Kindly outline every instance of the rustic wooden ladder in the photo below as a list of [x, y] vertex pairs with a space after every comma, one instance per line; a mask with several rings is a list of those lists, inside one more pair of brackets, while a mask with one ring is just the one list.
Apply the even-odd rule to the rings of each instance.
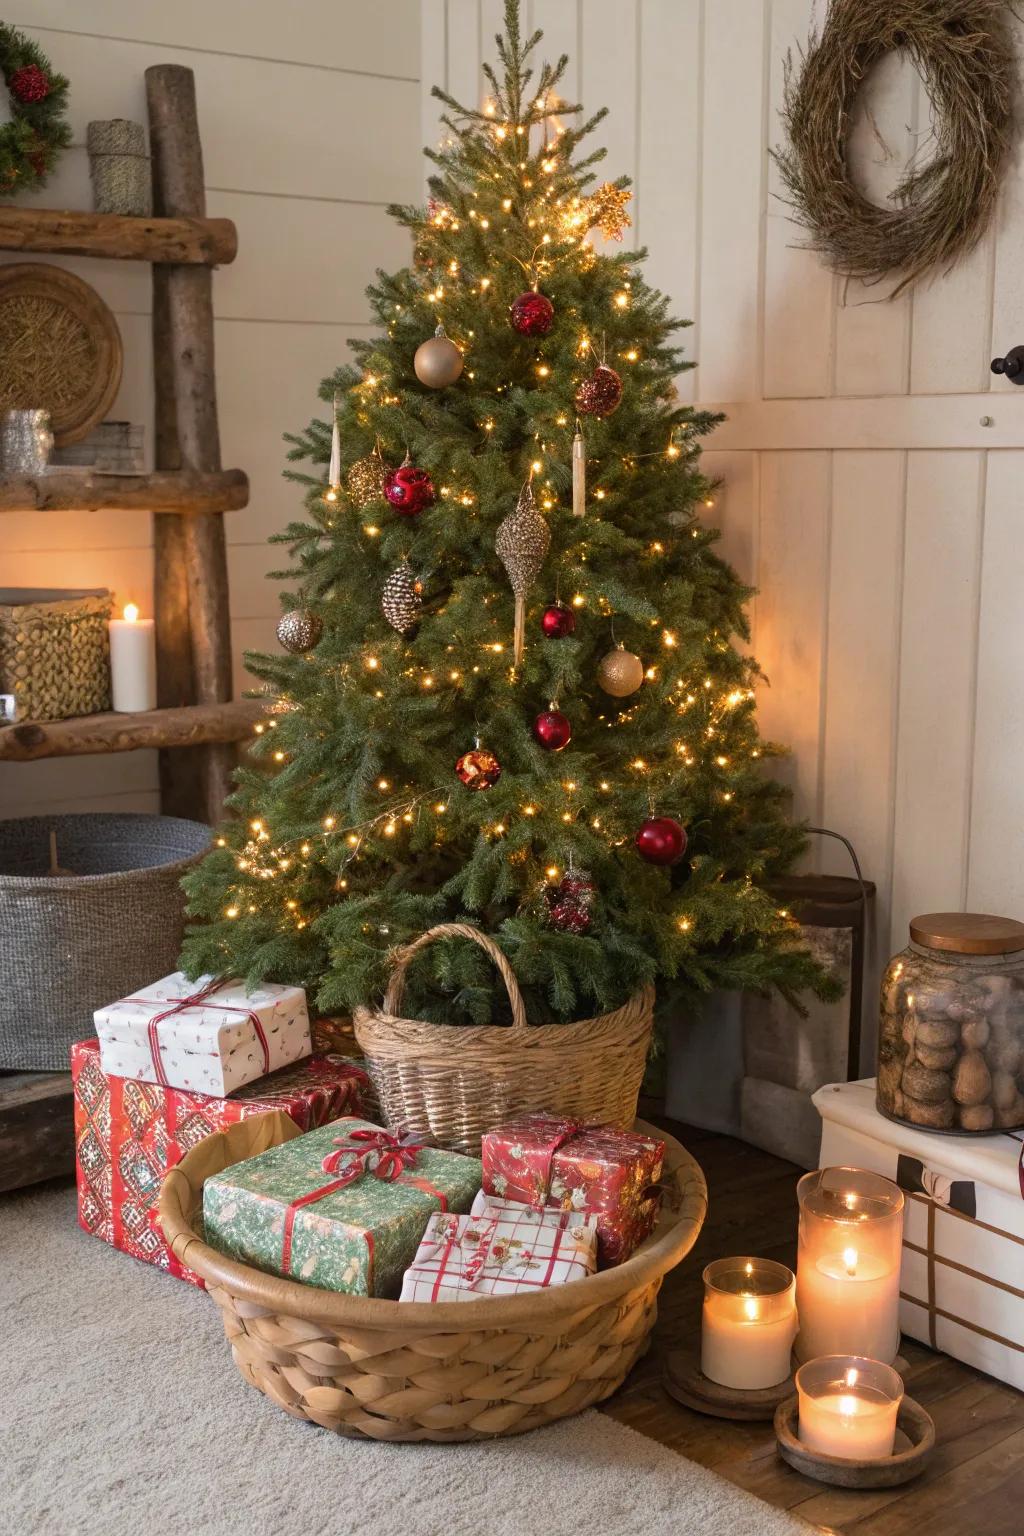
[[159, 748], [161, 805], [166, 812], [216, 822], [228, 791], [237, 743], [250, 737], [263, 709], [255, 700], [232, 701], [231, 645], [225, 537], [222, 513], [248, 504], [248, 482], [241, 470], [222, 470], [215, 381], [212, 267], [235, 259], [238, 235], [231, 220], [206, 218], [202, 154], [193, 71], [177, 64], [150, 67], [145, 73], [153, 166], [154, 214], [152, 218], [0, 207], [0, 249], [152, 262], [155, 405], [155, 472], [144, 476], [85, 476], [52, 472], [34, 479], [0, 480], [0, 511], [116, 508], [154, 513], [154, 604], [157, 651], [158, 709], [140, 714], [100, 714], [46, 724], [27, 722], [0, 729], [0, 762]]

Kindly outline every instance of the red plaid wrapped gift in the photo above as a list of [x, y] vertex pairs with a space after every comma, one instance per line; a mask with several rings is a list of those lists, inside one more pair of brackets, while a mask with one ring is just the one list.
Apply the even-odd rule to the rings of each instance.
[[205, 1282], [170, 1254], [155, 1219], [159, 1188], [164, 1175], [200, 1140], [248, 1116], [284, 1109], [304, 1132], [347, 1114], [364, 1115], [373, 1093], [364, 1070], [339, 1056], [312, 1057], [245, 1086], [229, 1099], [107, 1075], [101, 1070], [99, 1041], [93, 1038], [72, 1046], [71, 1065], [73, 1078], [79, 1225], [125, 1252], [201, 1287]]
[[469, 1301], [487, 1295], [515, 1294], [583, 1278], [596, 1270], [596, 1218], [570, 1211], [541, 1210], [489, 1197], [480, 1192], [468, 1217], [438, 1211], [431, 1216], [413, 1263], [405, 1272], [400, 1301]]
[[482, 1137], [483, 1189], [487, 1194], [533, 1206], [592, 1213], [597, 1217], [599, 1261], [602, 1267], [620, 1264], [652, 1232], [661, 1202], [657, 1186], [662, 1171], [664, 1142], [608, 1126], [596, 1126], [545, 1114], [530, 1114]]

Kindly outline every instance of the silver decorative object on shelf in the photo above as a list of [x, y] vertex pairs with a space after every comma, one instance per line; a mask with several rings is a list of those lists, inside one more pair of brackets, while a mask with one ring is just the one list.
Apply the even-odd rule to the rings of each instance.
[[11, 409], [4, 413], [0, 429], [0, 466], [6, 475], [14, 477], [30, 477], [46, 473], [53, 442], [49, 411], [43, 409]]
[[147, 150], [145, 129], [141, 123], [122, 119], [91, 121], [87, 127], [87, 143], [95, 211], [148, 218], [152, 212], [152, 194], [150, 160]]

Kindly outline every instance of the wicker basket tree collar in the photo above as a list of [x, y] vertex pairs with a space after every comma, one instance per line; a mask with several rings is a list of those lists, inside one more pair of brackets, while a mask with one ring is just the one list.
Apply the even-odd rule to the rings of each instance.
[[[518, 983], [506, 956], [488, 936], [465, 923], [438, 925], [395, 953], [390, 980], [381, 1010], [359, 1008], [354, 1014], [355, 1032], [388, 1125], [433, 1138], [439, 1145], [477, 1155], [483, 1134], [522, 1113], [541, 1109], [569, 1117], [627, 1127], [633, 1122], [653, 1024], [654, 989], [647, 986], [620, 1008], [595, 1018], [565, 1024], [529, 1025]], [[505, 983], [512, 1009], [512, 1026], [455, 1026], [405, 1019], [400, 1014], [408, 968], [419, 951], [440, 939], [472, 940], [491, 958]]]
[[[788, 64], [783, 120], [789, 143], [773, 152], [798, 221], [810, 231], [809, 242], [839, 274], [875, 281], [894, 271], [901, 276], [891, 298], [932, 268], [949, 268], [976, 244], [992, 215], [1011, 140], [1016, 71], [1007, 22], [1007, 0], [832, 0], [822, 32], [812, 38], [797, 70]], [[847, 157], [847, 139], [854, 102], [874, 64], [891, 51], [905, 52], [921, 75], [933, 108], [934, 154], [916, 156], [886, 206], [874, 205], [853, 183]]]
[[204, 1180], [227, 1167], [301, 1133], [287, 1114], [276, 1112], [244, 1120], [198, 1143], [163, 1180], [159, 1209], [160, 1224], [174, 1254], [205, 1279], [242, 1376], [288, 1413], [347, 1436], [387, 1441], [465, 1441], [521, 1433], [582, 1411], [615, 1391], [644, 1349], [654, 1323], [661, 1280], [692, 1249], [706, 1215], [707, 1193], [701, 1169], [678, 1143], [666, 1136], [663, 1211], [657, 1230], [624, 1264], [581, 1280], [525, 1294], [479, 1297], [470, 1302], [410, 1303], [330, 1292], [274, 1276], [227, 1258], [204, 1243], [198, 1233]]

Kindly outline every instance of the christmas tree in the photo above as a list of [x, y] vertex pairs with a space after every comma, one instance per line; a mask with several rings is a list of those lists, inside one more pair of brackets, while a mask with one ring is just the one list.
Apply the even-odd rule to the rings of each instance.
[[[662, 978], [691, 1000], [715, 987], [797, 990], [823, 981], [764, 885], [798, 855], [803, 835], [786, 817], [786, 793], [765, 770], [779, 749], [759, 739], [755, 716], [756, 663], [733, 642], [747, 638], [746, 589], [715, 551], [716, 532], [697, 521], [714, 488], [699, 470], [699, 443], [716, 418], [680, 403], [672, 381], [686, 367], [666, 298], [643, 283], [640, 252], [605, 250], [629, 223], [627, 178], [599, 184], [592, 168], [605, 154], [580, 148], [599, 122], [557, 96], [567, 59], [530, 69], [540, 34], [521, 39], [517, 0], [509, 0], [489, 98], [478, 111], [440, 92], [449, 138], [433, 160], [429, 207], [389, 210], [413, 234], [414, 264], [368, 289], [380, 337], [351, 344], [358, 366], [342, 366], [320, 389], [332, 415], [293, 439], [291, 457], [315, 467], [288, 473], [306, 487], [305, 516], [278, 535], [291, 557], [279, 634], [288, 654], [248, 657], [272, 704], [254, 752], [262, 761], [239, 772], [232, 820], [188, 886], [192, 918], [184, 962], [190, 970], [302, 983], [322, 1010], [346, 1010], [381, 994], [389, 950], [437, 921], [468, 920], [493, 936], [511, 961], [535, 1022], [583, 1017], [619, 1005], [644, 982]], [[504, 989], [475, 944], [433, 945], [414, 969], [405, 1011], [427, 1018], [479, 1023], [504, 1018]]]

